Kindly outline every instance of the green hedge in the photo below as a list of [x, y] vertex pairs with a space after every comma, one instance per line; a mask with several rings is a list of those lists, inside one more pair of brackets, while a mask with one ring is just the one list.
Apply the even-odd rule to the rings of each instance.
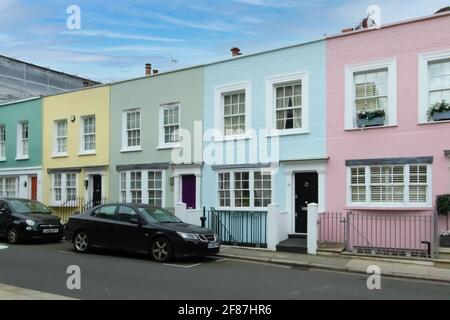
[[437, 196], [436, 201], [436, 208], [439, 215], [448, 215], [450, 211], [450, 194], [443, 194], [445, 195], [441, 195]]

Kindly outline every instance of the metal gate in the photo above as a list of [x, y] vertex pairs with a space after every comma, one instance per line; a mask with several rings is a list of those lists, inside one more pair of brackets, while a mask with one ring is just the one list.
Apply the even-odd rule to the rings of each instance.
[[319, 217], [319, 245], [326, 246], [335, 245], [344, 247], [346, 251], [360, 254], [407, 257], [434, 257], [436, 252], [436, 240], [437, 220], [435, 214], [422, 215], [416, 214], [388, 213], [372, 214], [349, 212], [347, 213], [322, 213]]

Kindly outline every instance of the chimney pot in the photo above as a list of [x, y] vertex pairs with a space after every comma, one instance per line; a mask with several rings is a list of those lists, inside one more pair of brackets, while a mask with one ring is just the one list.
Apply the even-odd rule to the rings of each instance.
[[354, 28], [345, 28], [341, 30], [343, 32], [341, 33], [346, 33], [354, 31]]
[[153, 75], [155, 75], [159, 73], [159, 70], [155, 69], [153, 71]]
[[145, 64], [145, 74], [146, 76], [150, 76], [152, 71], [151, 72], [152, 68], [152, 65], [150, 63], [146, 63], [148, 64]]
[[242, 53], [240, 53], [240, 48], [236, 47], [232, 47], [230, 51], [232, 52], [232, 55], [233, 57], [242, 55]]

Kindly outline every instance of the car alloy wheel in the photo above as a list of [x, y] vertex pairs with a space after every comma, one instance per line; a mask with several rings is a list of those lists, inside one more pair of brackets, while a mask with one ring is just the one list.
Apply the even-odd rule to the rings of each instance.
[[8, 243], [12, 244], [16, 244], [18, 242], [19, 238], [19, 236], [17, 230], [14, 228], [13, 228], [9, 230], [8, 233], [7, 237]]
[[80, 232], [76, 234], [74, 241], [74, 245], [75, 249], [79, 252], [85, 252], [88, 250], [89, 246], [89, 242], [87, 234], [83, 232]]
[[171, 245], [167, 239], [163, 238], [158, 238], [153, 242], [152, 249], [152, 255], [155, 260], [159, 262], [164, 262], [168, 261], [171, 257], [172, 251]]

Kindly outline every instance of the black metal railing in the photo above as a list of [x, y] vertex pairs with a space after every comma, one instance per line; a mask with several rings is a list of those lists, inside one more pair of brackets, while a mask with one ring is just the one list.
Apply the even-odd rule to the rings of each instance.
[[259, 211], [234, 211], [216, 210], [212, 208], [209, 210], [203, 210], [205, 226], [217, 234], [222, 244], [229, 245], [267, 248], [267, 212]]
[[107, 199], [103, 198], [95, 201], [93, 200], [86, 201], [82, 198], [78, 198], [74, 199], [68, 200], [59, 204], [55, 204], [49, 205], [55, 215], [59, 216], [64, 223], [68, 221], [69, 217], [75, 214], [84, 212], [98, 205], [107, 203]]

